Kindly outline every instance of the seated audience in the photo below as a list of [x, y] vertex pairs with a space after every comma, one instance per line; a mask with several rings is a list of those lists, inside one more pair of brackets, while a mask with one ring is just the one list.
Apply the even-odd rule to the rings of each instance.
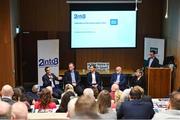
[[94, 92], [95, 97], [97, 97], [98, 93], [103, 89], [102, 82], [100, 78], [100, 76], [99, 72], [96, 71], [96, 66], [95, 65], [91, 65], [90, 67], [90, 71], [87, 75], [87, 86], [88, 88], [92, 88]]
[[62, 80], [62, 77], [59, 77], [55, 76], [52, 72], [51, 74], [51, 70], [50, 67], [45, 67], [44, 71], [45, 69], [45, 73], [42, 78], [43, 84], [43, 88], [46, 88], [47, 86], [51, 86], [53, 90], [53, 95], [52, 93], [53, 97], [60, 99], [58, 98], [61, 98], [61, 94], [62, 92], [59, 86], [55, 84], [55, 81], [59, 81]]
[[10, 119], [10, 113], [11, 105], [6, 102], [2, 101], [0, 101], [0, 120], [6, 120]]
[[28, 109], [26, 105], [22, 102], [17, 102], [13, 104], [11, 110], [11, 120], [28, 120]]
[[66, 84], [64, 90], [65, 91], [61, 94], [61, 98], [62, 98], [64, 94], [68, 91], [71, 91], [75, 93], [76, 94], [74, 90], [74, 87], [70, 84]]
[[119, 86], [117, 84], [113, 84], [111, 87], [111, 93], [110, 91], [111, 99], [114, 100], [115, 100], [115, 93], [118, 89], [119, 91]]
[[153, 117], [154, 113], [153, 107], [151, 103], [149, 102], [142, 101], [141, 99], [144, 94], [144, 90], [140, 87], [138, 86], [136, 86], [132, 88], [130, 92], [130, 101], [126, 101], [122, 103], [117, 111], [117, 118], [120, 119], [151, 119]]
[[119, 85], [119, 89], [123, 91], [125, 88], [126, 90], [127, 82], [126, 77], [123, 73], [122, 75], [122, 68], [119, 66], [116, 67], [116, 72], [112, 74], [110, 82], [111, 87], [114, 83], [115, 84]]
[[51, 101], [55, 103], [57, 104], [55, 105], [59, 105], [59, 102], [57, 98], [54, 98], [52, 94], [53, 94], [53, 91], [51, 86], [47, 86], [49, 87], [45, 87], [50, 91], [51, 95]]
[[77, 100], [75, 104], [75, 116], [72, 118], [77, 119], [81, 119], [90, 118], [88, 117], [93, 118], [98, 118], [98, 119], [100, 118], [98, 114], [97, 105], [95, 99], [89, 96], [85, 96], [83, 95], [81, 96], [77, 99]]
[[13, 88], [9, 85], [7, 84], [3, 86], [1, 92], [2, 95], [1, 100], [6, 102], [10, 104], [11, 105], [15, 103], [14, 99], [13, 101], [12, 99], [13, 93], [14, 95]]
[[84, 88], [83, 95], [85, 96], [89, 96], [95, 99], [94, 95], [94, 91], [90, 88], [86, 88], [85, 90]]
[[31, 105], [32, 105], [33, 100], [34, 101], [37, 101], [39, 98], [39, 89], [38, 85], [33, 85], [32, 90], [31, 91], [26, 93], [26, 95], [29, 100]]
[[70, 91], [68, 91], [62, 96], [61, 101], [61, 103], [59, 107], [56, 112], [67, 112], [67, 110], [68, 104], [72, 97], [76, 97], [75, 96], [74, 92]]
[[43, 88], [40, 94], [40, 99], [39, 100], [35, 102], [34, 107], [34, 108], [39, 110], [39, 112], [44, 112], [42, 111], [47, 112], [43, 110], [51, 109], [51, 110], [56, 108], [56, 104], [50, 100], [52, 100], [52, 99], [50, 91], [46, 88]]
[[97, 104], [99, 113], [100, 113], [100, 117], [103, 119], [117, 119], [116, 114], [116, 112], [111, 109], [111, 97], [108, 91], [107, 90], [103, 90], [103, 92], [102, 90], [98, 96]]
[[120, 104], [122, 103], [121, 99], [122, 95], [123, 92], [120, 90], [116, 90], [115, 95], [115, 99], [111, 101], [111, 108], [114, 109], [119, 108]]
[[161, 120], [170, 119], [176, 120], [180, 119], [180, 92], [174, 91], [176, 92], [173, 92], [170, 96], [168, 108], [169, 109], [164, 111], [160, 111], [160, 112], [155, 114], [153, 118], [154, 120], [158, 120], [163, 119]]
[[78, 98], [76, 97], [72, 99], [71, 99], [68, 104], [68, 116], [69, 118], [73, 118], [75, 114], [75, 104]]
[[75, 70], [75, 67], [74, 62], [73, 64], [72, 62], [68, 64], [68, 72], [67, 70], [64, 74], [64, 78], [63, 79], [65, 86], [67, 84], [71, 84], [74, 88], [75, 92], [80, 96], [81, 94], [82, 96], [83, 90], [81, 83], [81, 79], [78, 71]]
[[145, 79], [143, 75], [143, 71], [141, 69], [137, 69], [135, 73], [134, 74], [134, 75], [131, 80], [130, 82], [130, 86], [133, 87], [138, 85], [139, 86], [143, 88], [144, 90], [145, 86]]

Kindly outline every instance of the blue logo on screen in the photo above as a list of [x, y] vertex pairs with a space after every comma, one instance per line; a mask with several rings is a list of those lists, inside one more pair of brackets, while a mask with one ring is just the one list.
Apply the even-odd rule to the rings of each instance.
[[118, 25], [118, 19], [110, 19], [110, 25]]

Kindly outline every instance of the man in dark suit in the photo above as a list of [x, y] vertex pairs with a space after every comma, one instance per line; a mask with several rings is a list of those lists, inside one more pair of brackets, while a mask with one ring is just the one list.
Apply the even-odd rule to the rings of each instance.
[[11, 105], [15, 103], [14, 99], [13, 101], [12, 98], [12, 97], [14, 94], [13, 88], [9, 85], [7, 85], [9, 84], [5, 85], [2, 87], [1, 94], [2, 94], [1, 101], [3, 101], [9, 103]]
[[62, 91], [61, 90], [59, 86], [55, 84], [55, 80], [59, 81], [62, 80], [62, 77], [59, 77], [55, 76], [52, 72], [51, 74], [51, 70], [50, 67], [45, 67], [45, 71], [46, 73], [47, 74], [43, 75], [42, 79], [43, 83], [43, 88], [45, 88], [49, 86], [51, 86], [53, 89], [53, 97], [57, 98], [61, 98]]
[[80, 76], [78, 71], [75, 70], [75, 67], [74, 62], [73, 64], [72, 62], [68, 64], [69, 69], [64, 74], [63, 80], [65, 85], [67, 84], [71, 84], [74, 88], [75, 91], [79, 96], [82, 95], [83, 91], [83, 88], [82, 88]]
[[126, 77], [123, 73], [122, 75], [122, 68], [119, 66], [116, 67], [116, 72], [112, 74], [110, 82], [111, 86], [114, 84], [118, 84], [119, 85], [119, 89], [122, 90], [126, 89], [127, 83]]
[[87, 87], [88, 87], [93, 89], [95, 93], [94, 93], [96, 97], [96, 94], [102, 90], [103, 89], [102, 82], [100, 78], [100, 74], [96, 71], [96, 66], [95, 65], [91, 65], [90, 67], [90, 71], [87, 75]]
[[154, 112], [152, 103], [151, 102], [142, 100], [142, 95], [143, 97], [144, 92], [142, 88], [138, 86], [136, 86], [132, 88], [130, 92], [130, 101], [126, 101], [121, 104], [117, 110], [117, 119], [151, 119], [153, 116], [155, 112]]
[[149, 56], [147, 63], [148, 66], [146, 67], [160, 67], [159, 62], [160, 61], [156, 58], [155, 54], [157, 53], [153, 50], [151, 50], [149, 54], [150, 58]]

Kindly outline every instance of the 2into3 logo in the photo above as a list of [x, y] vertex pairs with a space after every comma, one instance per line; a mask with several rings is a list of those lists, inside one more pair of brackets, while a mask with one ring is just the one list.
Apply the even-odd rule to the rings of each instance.
[[50, 67], [53, 66], [57, 66], [59, 62], [59, 59], [57, 58], [52, 58], [54, 59], [48, 58], [50, 59], [39, 59], [38, 61], [38, 65], [39, 67], [50, 66]]

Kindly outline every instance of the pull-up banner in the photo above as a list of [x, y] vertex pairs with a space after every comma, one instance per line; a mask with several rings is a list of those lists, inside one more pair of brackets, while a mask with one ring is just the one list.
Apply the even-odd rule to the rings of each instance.
[[51, 39], [47, 40], [38, 40], [37, 43], [37, 49], [38, 51], [37, 56], [37, 60], [38, 76], [38, 84], [41, 85], [42, 85], [42, 77], [45, 73], [44, 69], [46, 68], [44, 67], [49, 67], [51, 68], [51, 72], [55, 74], [57, 76], [59, 76], [59, 40], [57, 39]]

